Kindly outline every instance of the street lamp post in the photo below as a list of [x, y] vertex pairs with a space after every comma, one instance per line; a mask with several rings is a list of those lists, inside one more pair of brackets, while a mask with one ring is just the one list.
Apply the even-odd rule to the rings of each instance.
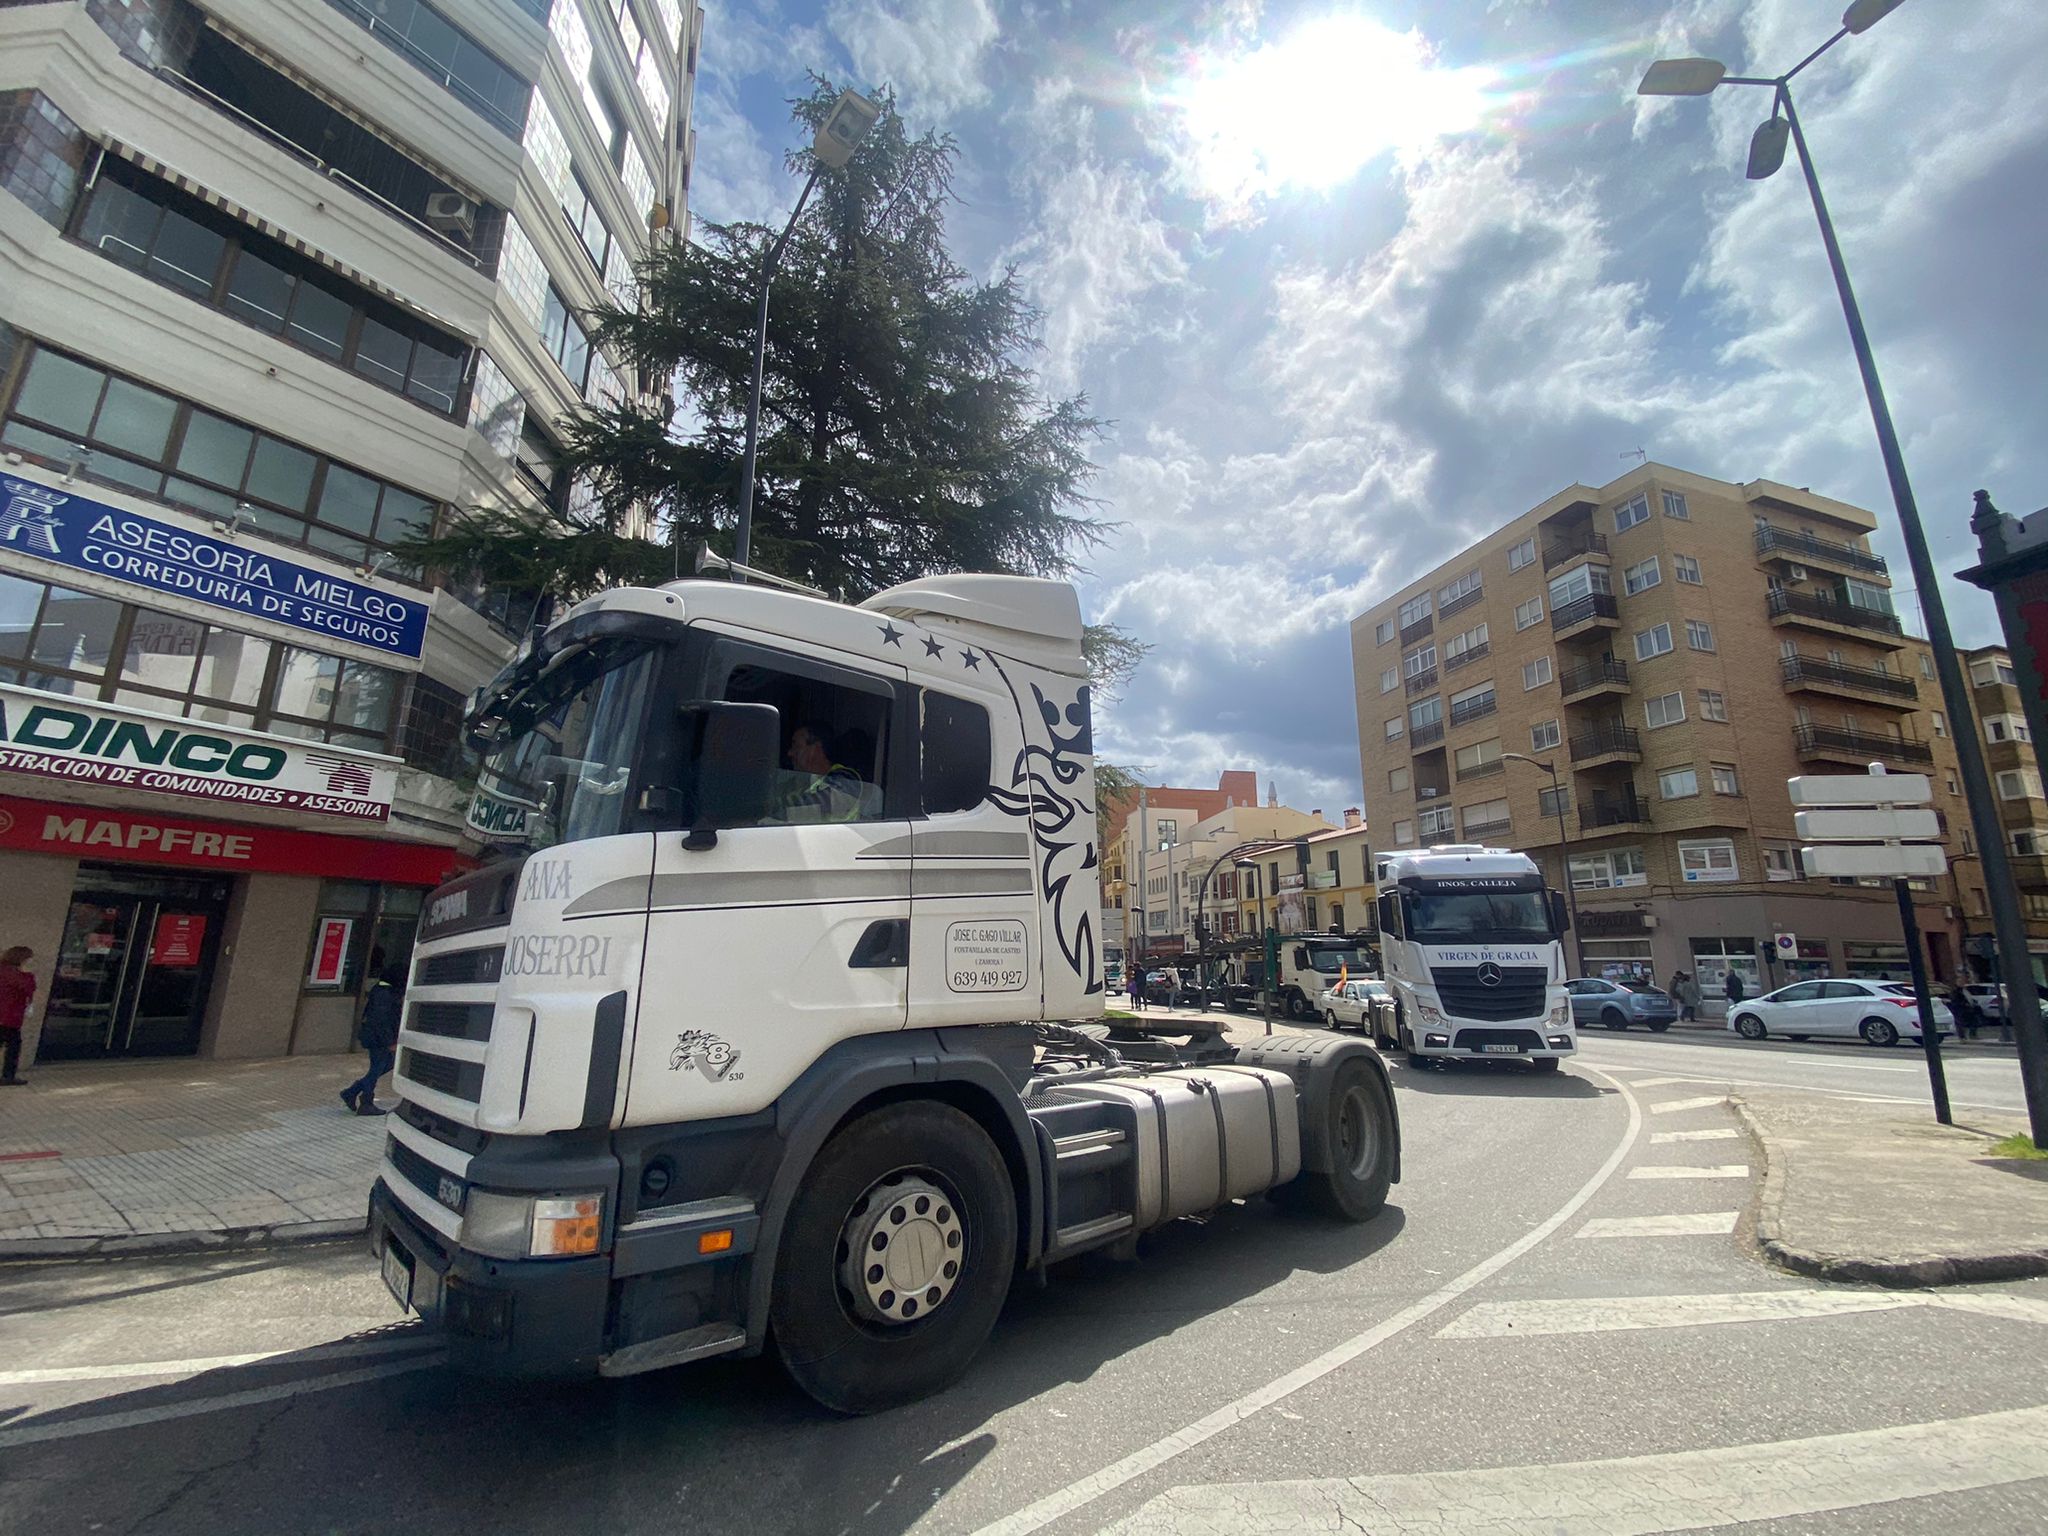
[[1272, 1033], [1273, 1011], [1273, 974], [1271, 934], [1267, 912], [1267, 880], [1260, 878], [1256, 860], [1245, 859], [1237, 861], [1237, 867], [1251, 870], [1259, 891], [1260, 933], [1262, 962], [1261, 1007], [1267, 1035]]
[[759, 419], [772, 280], [784, 250], [823, 170], [843, 168], [880, 114], [880, 108], [859, 93], [844, 90], [813, 137], [811, 170], [785, 227], [770, 248], [764, 261], [757, 312], [735, 540], [733, 579], [744, 584], [751, 550], [751, 529], [755, 490]]
[[1569, 868], [1569, 842], [1562, 792], [1554, 761], [1546, 762], [1516, 752], [1501, 752], [1502, 759], [1526, 763], [1548, 774], [1551, 782], [1552, 807], [1559, 829], [1559, 858], [1564, 888], [1574, 936], [1574, 949], [1578, 958], [1578, 970], [1582, 976], [1585, 972], [1583, 941], [1576, 904], [1575, 891]]
[[[1843, 13], [1841, 29], [1780, 77], [1728, 76], [1724, 65], [1711, 59], [1672, 59], [1653, 62], [1639, 86], [1639, 95], [1705, 96], [1721, 85], [1760, 86], [1773, 91], [1773, 115], [1753, 136], [1746, 175], [1758, 181], [1772, 175], [1782, 163], [1787, 137], [1796, 149], [1842, 306], [1927, 626], [1943, 697], [1951, 720], [1968, 723], [1974, 716], [1927, 542], [1870, 344], [1791, 96], [1789, 81], [1847, 35], [1862, 34], [1903, 0], [1854, 0]], [[1963, 786], [1977, 838], [1995, 935], [2015, 1029], [2032, 1137], [2037, 1146], [2048, 1148], [2048, 1038], [2044, 1038], [2039, 996], [2027, 956], [2025, 926], [1981, 743], [1974, 729], [1954, 732]]]

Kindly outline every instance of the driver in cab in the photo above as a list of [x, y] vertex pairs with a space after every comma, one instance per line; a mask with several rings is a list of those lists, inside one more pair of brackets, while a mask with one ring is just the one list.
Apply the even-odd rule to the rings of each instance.
[[854, 770], [837, 761], [825, 742], [823, 729], [811, 724], [800, 725], [791, 733], [786, 755], [798, 777], [783, 800], [783, 816], [790, 821], [843, 822], [859, 819], [865, 803], [866, 784]]

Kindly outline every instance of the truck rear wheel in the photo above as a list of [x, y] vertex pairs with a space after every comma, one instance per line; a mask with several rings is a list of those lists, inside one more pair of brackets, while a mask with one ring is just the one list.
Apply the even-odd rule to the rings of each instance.
[[1310, 1133], [1322, 1139], [1322, 1170], [1305, 1170], [1296, 1183], [1307, 1204], [1327, 1215], [1352, 1222], [1366, 1222], [1384, 1207], [1390, 1185], [1396, 1133], [1391, 1105], [1377, 1073], [1366, 1061], [1353, 1058], [1339, 1067], [1321, 1122]]
[[962, 1375], [985, 1341], [1008, 1293], [1016, 1258], [1016, 1215], [1013, 1187], [1003, 1159], [982, 1128], [948, 1105], [926, 1102], [886, 1106], [849, 1123], [820, 1150], [790, 1208], [776, 1260], [769, 1321], [777, 1353], [796, 1384], [827, 1409], [844, 1414], [869, 1414], [941, 1391]]

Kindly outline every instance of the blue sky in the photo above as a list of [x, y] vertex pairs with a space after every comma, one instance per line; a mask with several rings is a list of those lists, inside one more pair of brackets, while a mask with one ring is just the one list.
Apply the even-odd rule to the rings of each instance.
[[[1611, 480], [1635, 451], [1710, 475], [1801, 484], [1880, 512], [1879, 545], [1904, 572], [1881, 466], [1807, 198], [1793, 167], [1757, 185], [1741, 176], [1749, 133], [1769, 109], [1763, 92], [1725, 89], [1706, 101], [1646, 102], [1633, 86], [1654, 57], [1705, 53], [1744, 73], [1776, 73], [1831, 35], [1841, 0], [1323, 0], [1310, 4], [1149, 0], [710, 0], [698, 102], [694, 216], [781, 220], [795, 189], [779, 165], [806, 67], [851, 85], [893, 84], [912, 124], [943, 126], [962, 144], [951, 244], [971, 270], [1017, 267], [1045, 316], [1047, 390], [1082, 391], [1113, 426], [1096, 451], [1101, 514], [1123, 525], [1081, 582], [1085, 607], [1155, 646], [1124, 698], [1097, 710], [1097, 750], [1158, 782], [1212, 784], [1223, 767], [1253, 767], [1302, 808], [1361, 804], [1347, 623], [1366, 606], [1567, 483]], [[1865, 35], [1847, 39], [1800, 78], [1800, 110], [1866, 314], [1940, 569], [1968, 565], [1970, 494], [1981, 485], [2015, 514], [2048, 503], [2048, 91], [2048, 8], [2033, 0], [1912, 0]], [[1950, 616], [1964, 644], [1996, 638], [1988, 599], [1948, 582]]]

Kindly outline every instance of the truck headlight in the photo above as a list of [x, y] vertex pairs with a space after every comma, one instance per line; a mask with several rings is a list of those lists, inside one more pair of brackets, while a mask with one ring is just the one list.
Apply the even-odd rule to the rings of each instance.
[[1440, 1024], [1445, 1023], [1445, 1017], [1436, 1007], [1426, 1001], [1418, 1001], [1417, 1006], [1420, 1021], [1425, 1024], [1435, 1023]]
[[1549, 1016], [1551, 1025], [1557, 1027], [1565, 1026], [1569, 1022], [1570, 1016], [1569, 1004], [1560, 1004], [1552, 1008]]
[[491, 1256], [510, 1259], [584, 1256], [598, 1252], [601, 1239], [603, 1203], [602, 1193], [541, 1197], [471, 1190], [463, 1216], [461, 1242], [464, 1248]]

